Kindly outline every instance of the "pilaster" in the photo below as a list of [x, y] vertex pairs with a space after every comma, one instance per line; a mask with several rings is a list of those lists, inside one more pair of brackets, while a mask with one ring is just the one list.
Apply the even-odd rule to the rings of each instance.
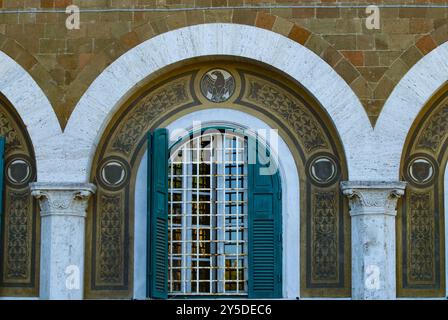
[[341, 183], [341, 188], [344, 194], [349, 198], [352, 232], [352, 299], [396, 299], [396, 293], [395, 221], [397, 200], [404, 194], [406, 183], [402, 182], [350, 181]]

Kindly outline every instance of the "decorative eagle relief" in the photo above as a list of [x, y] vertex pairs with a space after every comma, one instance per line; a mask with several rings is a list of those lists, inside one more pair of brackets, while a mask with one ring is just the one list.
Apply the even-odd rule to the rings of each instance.
[[220, 69], [213, 69], [206, 73], [201, 80], [200, 87], [201, 91], [205, 98], [212, 102], [217, 103], [225, 102], [232, 96], [235, 91], [235, 81], [232, 75], [228, 72], [224, 70]]

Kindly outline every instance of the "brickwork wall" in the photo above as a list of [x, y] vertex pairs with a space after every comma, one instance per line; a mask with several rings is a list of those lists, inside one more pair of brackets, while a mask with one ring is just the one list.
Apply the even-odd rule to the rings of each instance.
[[[377, 30], [368, 30], [365, 25], [365, 8], [327, 8], [235, 9], [231, 7], [275, 4], [282, 5], [334, 5], [342, 2], [327, 0], [318, 1], [300, 0], [141, 0], [0, 0], [1, 10], [28, 9], [55, 9], [64, 10], [67, 5], [76, 4], [83, 8], [169, 8], [194, 7], [229, 7], [224, 10], [203, 10], [167, 12], [98, 12], [81, 13], [81, 29], [71, 31], [65, 28], [65, 21], [68, 15], [64, 13], [0, 13], [0, 49], [9, 55], [28, 71], [46, 93], [63, 127], [77, 102], [94, 79], [111, 63], [121, 55], [138, 44], [158, 34], [189, 25], [214, 22], [223, 22], [253, 25], [280, 33], [307, 47], [326, 60], [351, 87], [360, 99], [374, 124], [385, 101], [402, 76], [423, 56], [448, 39], [448, 8], [381, 8], [381, 28]], [[357, 4], [448, 4], [448, 2], [438, 0], [426, 1], [386, 0], [357, 1]]]

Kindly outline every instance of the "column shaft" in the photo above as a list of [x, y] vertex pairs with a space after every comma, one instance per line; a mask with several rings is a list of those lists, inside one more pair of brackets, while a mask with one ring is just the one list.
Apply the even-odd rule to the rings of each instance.
[[398, 199], [404, 192], [406, 184], [402, 182], [361, 182], [341, 182], [342, 192], [350, 199], [350, 210], [352, 230], [352, 299], [396, 299], [396, 262], [395, 229], [396, 205]]

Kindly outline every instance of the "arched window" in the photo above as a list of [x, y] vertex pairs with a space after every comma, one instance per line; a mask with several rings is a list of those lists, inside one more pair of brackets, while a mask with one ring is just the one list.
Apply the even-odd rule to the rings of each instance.
[[[177, 143], [167, 153], [167, 130], [159, 129], [150, 135], [150, 151], [149, 206], [150, 235], [149, 240], [149, 296], [158, 298], [182, 295], [207, 295], [263, 297], [281, 297], [282, 260], [281, 255], [281, 191], [279, 173], [275, 170], [262, 170], [272, 168], [264, 143], [235, 130], [227, 128], [211, 130], [188, 136]], [[165, 175], [167, 183], [165, 187], [162, 180]], [[168, 198], [166, 209], [163, 203]]]

